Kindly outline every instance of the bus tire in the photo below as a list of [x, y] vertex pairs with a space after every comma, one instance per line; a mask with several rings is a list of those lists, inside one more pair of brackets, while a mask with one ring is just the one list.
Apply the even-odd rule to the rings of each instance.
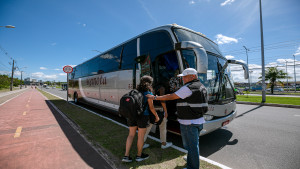
[[78, 99], [78, 94], [76, 93], [74, 93], [74, 103], [78, 105], [79, 104]]

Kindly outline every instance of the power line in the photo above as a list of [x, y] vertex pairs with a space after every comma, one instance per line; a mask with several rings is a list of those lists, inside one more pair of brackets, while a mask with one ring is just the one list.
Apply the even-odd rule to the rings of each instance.
[[4, 54], [6, 56], [10, 59], [13, 60], [13, 59], [4, 48], [0, 45], [0, 49]]
[[[266, 45], [265, 44], [265, 48], [269, 48], [270, 45], [271, 47], [276, 45], [279, 44], [286, 43], [290, 43], [298, 45], [300, 43], [300, 39], [294, 39], [296, 40], [292, 40], [286, 41], [278, 42]], [[240, 48], [242, 49], [233, 50], [229, 51], [225, 51], [224, 53], [234, 53], [240, 51], [240, 52], [244, 52], [244, 49]], [[248, 49], [254, 50], [258, 49], [259, 51], [261, 47], [262, 46], [253, 46], [255, 47], [251, 47]]]

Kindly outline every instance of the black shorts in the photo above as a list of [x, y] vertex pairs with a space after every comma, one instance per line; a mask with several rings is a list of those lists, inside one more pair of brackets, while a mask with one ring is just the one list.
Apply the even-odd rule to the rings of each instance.
[[143, 115], [139, 117], [138, 116], [137, 120], [133, 120], [127, 119], [127, 123], [129, 127], [132, 127], [137, 126], [139, 128], [147, 128], [149, 125], [149, 115]]

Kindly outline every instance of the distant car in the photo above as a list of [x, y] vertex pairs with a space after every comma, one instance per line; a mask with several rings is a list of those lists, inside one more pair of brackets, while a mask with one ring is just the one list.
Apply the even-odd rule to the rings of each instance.
[[[276, 92], [283, 92], [285, 90], [282, 88], [274, 88], [273, 91]], [[268, 88], [267, 91], [271, 91], [271, 88]]]
[[247, 91], [250, 89], [247, 87], [246, 87], [242, 90]]
[[46, 89], [50, 89], [48, 85], [46, 88]]

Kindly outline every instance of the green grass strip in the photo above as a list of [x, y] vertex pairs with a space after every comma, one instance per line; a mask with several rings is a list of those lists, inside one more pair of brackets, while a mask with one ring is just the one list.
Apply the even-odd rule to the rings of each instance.
[[[266, 101], [265, 103], [281, 104], [294, 105], [300, 105], [300, 97], [284, 97], [266, 96]], [[262, 101], [262, 96], [247, 96], [246, 94], [244, 95], [237, 95], [237, 101], [252, 102], [261, 103]]]
[[[128, 129], [111, 122], [87, 111], [81, 108], [68, 103], [64, 100], [58, 98], [52, 95], [42, 91], [39, 91], [44, 95], [59, 109], [63, 112], [73, 121], [81, 128], [83, 134], [92, 142], [96, 145], [101, 145], [101, 147], [109, 151], [115, 158], [119, 160], [116, 165], [120, 166], [124, 165], [129, 168], [149, 169], [150, 168], [156, 169], [161, 168], [163, 169], [168, 168], [185, 168], [186, 163], [183, 159], [184, 153], [181, 152], [172, 148], [164, 149], [164, 150], [160, 148], [161, 144], [157, 142], [147, 138], [147, 143], [149, 143], [151, 147], [144, 150], [144, 152], [150, 155], [149, 159], [141, 162], [137, 162], [133, 161], [132, 163], [121, 164], [121, 160], [125, 152], [125, 147], [126, 141], [128, 134]], [[219, 169], [219, 167], [206, 162], [201, 160], [200, 165], [200, 169]], [[137, 152], [136, 141], [137, 141], [137, 133], [131, 149], [131, 156], [134, 158]]]

